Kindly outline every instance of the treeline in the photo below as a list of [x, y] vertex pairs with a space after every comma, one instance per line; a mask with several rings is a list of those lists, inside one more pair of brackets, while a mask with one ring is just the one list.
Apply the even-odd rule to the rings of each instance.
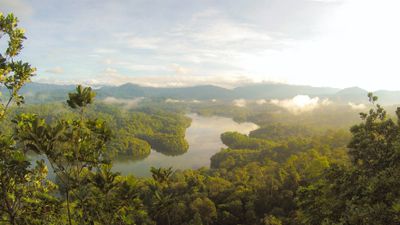
[[[100, 103], [96, 103], [92, 106], [87, 108], [85, 114], [90, 118], [98, 118], [107, 121], [107, 126], [114, 131], [107, 148], [107, 152], [110, 156], [114, 156], [123, 159], [139, 160], [147, 157], [150, 153], [152, 149], [167, 155], [175, 155], [184, 154], [188, 148], [188, 144], [185, 138], [185, 131], [190, 125], [191, 119], [180, 113], [170, 113], [158, 110], [142, 109], [122, 110], [117, 106]], [[6, 119], [0, 126], [4, 133], [13, 133], [11, 118], [24, 113], [33, 113], [40, 112], [40, 117], [44, 119], [48, 122], [55, 122], [61, 119], [74, 119], [78, 116], [68, 107], [66, 103], [49, 103], [47, 104], [32, 104], [21, 107], [11, 107]]]
[[[219, 116], [231, 118], [238, 123], [245, 122], [251, 122], [263, 127], [277, 124], [280, 126], [298, 126], [302, 129], [307, 128], [304, 132], [312, 131], [322, 133], [329, 129], [344, 129], [348, 130], [354, 124], [361, 122], [358, 112], [363, 109], [355, 109], [346, 103], [334, 103], [320, 104], [309, 110], [300, 111], [300, 106], [298, 111], [294, 111], [274, 104], [267, 100], [253, 101], [244, 101], [241, 105], [231, 101], [222, 100], [193, 102], [191, 101], [179, 102], [169, 102], [164, 99], [148, 99], [140, 104], [143, 106], [154, 107], [167, 111], [180, 113], [185, 112], [197, 113], [202, 116]], [[395, 120], [396, 116], [395, 111], [400, 104], [395, 105], [385, 105], [389, 117]], [[367, 109], [369, 105], [363, 104]]]

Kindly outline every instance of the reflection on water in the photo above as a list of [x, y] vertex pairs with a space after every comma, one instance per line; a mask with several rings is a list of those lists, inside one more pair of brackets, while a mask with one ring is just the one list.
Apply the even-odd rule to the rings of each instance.
[[186, 138], [189, 144], [189, 149], [187, 153], [177, 156], [167, 156], [155, 151], [152, 151], [148, 158], [141, 161], [126, 160], [116, 161], [114, 163], [113, 170], [118, 171], [125, 175], [132, 174], [143, 177], [150, 175], [150, 167], [172, 167], [175, 169], [187, 169], [191, 168], [196, 169], [204, 166], [208, 167], [210, 163], [210, 157], [220, 150], [224, 146], [220, 139], [220, 134], [227, 131], [237, 131], [241, 133], [248, 134], [249, 132], [258, 128], [254, 123], [235, 123], [231, 118], [217, 117], [203, 117], [196, 114], [187, 114], [192, 119], [192, 123], [186, 132]]

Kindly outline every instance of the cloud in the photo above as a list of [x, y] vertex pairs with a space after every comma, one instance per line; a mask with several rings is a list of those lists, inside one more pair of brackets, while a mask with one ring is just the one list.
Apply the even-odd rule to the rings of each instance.
[[188, 68], [186, 68], [177, 64], [172, 64], [171, 66], [173, 70], [173, 72], [174, 70], [176, 74], [188, 74], [191, 70]]
[[[249, 76], [239, 62], [244, 54], [255, 54], [260, 53], [267, 48], [280, 48], [286, 44], [280, 39], [275, 37], [267, 31], [256, 25], [243, 22], [239, 22], [226, 16], [223, 11], [215, 10], [204, 10], [192, 15], [184, 21], [181, 21], [171, 28], [161, 31], [148, 34], [141, 34], [137, 32], [132, 32], [116, 33], [111, 36], [116, 40], [112, 44], [124, 49], [121, 53], [128, 52], [124, 58], [124, 63], [118, 60], [104, 60], [107, 65], [124, 69], [129, 69], [133, 71], [144, 71], [149, 72], [150, 70], [140, 70], [134, 68], [140, 65], [147, 65], [147, 68], [151, 68], [153, 75], [168, 75], [172, 73], [181, 74], [207, 76], [213, 76], [224, 73], [228, 76]], [[135, 60], [125, 60], [129, 58], [135, 58]], [[96, 53], [105, 52], [97, 50]], [[263, 80], [269, 80], [267, 76]], [[142, 57], [137, 55], [142, 53]], [[133, 50], [126, 49], [126, 47], [130, 48]], [[151, 74], [144, 74], [147, 76]]]
[[[313, 51], [321, 48], [306, 44], [302, 45], [298, 43], [319, 33], [326, 18], [337, 18], [332, 16], [334, 9], [332, 5], [308, 0], [251, 1], [245, 0], [197, 1], [190, 4], [184, 4], [179, 0], [166, 0], [155, 3], [151, 1], [102, 1], [94, 7], [90, 1], [74, 1], [74, 5], [63, 1], [37, 1], [34, 6], [41, 14], [28, 21], [27, 31], [32, 32], [28, 40], [31, 45], [25, 49], [29, 59], [42, 68], [48, 67], [47, 63], [56, 63], [68, 69], [71, 74], [75, 74], [75, 81], [115, 85], [130, 82], [151, 86], [183, 86], [203, 84], [205, 79], [212, 84], [231, 86], [237, 83], [228, 80], [250, 80], [283, 81], [288, 80], [292, 83], [304, 83], [304, 79], [314, 82], [327, 79], [306, 76], [309, 74], [325, 74], [331, 70], [330, 63], [340, 60], [341, 56], [329, 57], [325, 50]], [[100, 77], [101, 70], [108, 67], [114, 68], [119, 72], [112, 74], [112, 78]], [[56, 47], [59, 49], [53, 58], [37, 56], [42, 52], [47, 52]], [[23, 0], [4, 0], [12, 5]], [[101, 56], [114, 56], [101, 62]], [[346, 68], [346, 66], [338, 66], [334, 68]], [[329, 79], [328, 84], [336, 84]], [[351, 71], [350, 74], [362, 74]], [[65, 75], [64, 80], [71, 79]], [[335, 46], [329, 43], [325, 46]], [[348, 63], [352, 60], [342, 60]]]
[[255, 48], [270, 45], [276, 40], [264, 30], [256, 29], [259, 27], [248, 24], [235, 22], [223, 17], [220, 12], [213, 15], [203, 16], [199, 17], [195, 15], [193, 20], [181, 28], [177, 36], [187, 39], [207, 47], [213, 47], [217, 49], [222, 49], [229, 46], [231, 50], [235, 51], [240, 49], [243, 50], [247, 47]]
[[163, 66], [151, 64], [128, 64], [122, 63], [118, 65], [124, 66], [122, 67], [124, 68], [133, 71], [143, 71], [156, 73], [160, 72], [169, 71], [168, 68]]
[[245, 107], [247, 105], [247, 101], [244, 99], [236, 99], [232, 101], [233, 104], [238, 107]]
[[[151, 64], [139, 64], [133, 61], [124, 60], [120, 60], [111, 58], [105, 58], [99, 61], [103, 64], [109, 67], [119, 67], [126, 70], [137, 71], [149, 71], [153, 72], [168, 71], [173, 71], [174, 69], [173, 68], [169, 68], [166, 66]], [[178, 64], [173, 64], [176, 65]]]
[[21, 0], [2, 0], [1, 4], [0, 5], [0, 12], [7, 14], [10, 13], [14, 13], [18, 18], [23, 17], [25, 18], [23, 19], [28, 19], [28, 17], [32, 16], [34, 12], [34, 10], [32, 6], [25, 1]]
[[140, 97], [132, 99], [123, 99], [111, 97], [106, 97], [102, 102], [106, 104], [113, 104], [122, 105], [124, 108], [129, 109], [135, 108], [144, 98], [145, 97]]
[[168, 99], [165, 100], [166, 103], [181, 103], [186, 102], [184, 100], [180, 100], [168, 98]]
[[[106, 58], [100, 61], [106, 65], [110, 65], [114, 63], [114, 61], [113, 60], [109, 58]], [[95, 56], [97, 57], [100, 55]]]
[[158, 48], [160, 43], [160, 39], [158, 38], [154, 38], [150, 37], [150, 38], [131, 37], [126, 40], [128, 43], [127, 47], [138, 49], [156, 49]]
[[92, 51], [96, 54], [109, 54], [118, 52], [118, 50], [117, 49], [105, 48], [96, 48]]
[[215, 75], [213, 76], [191, 75], [182, 74], [170, 75], [165, 75], [133, 76], [129, 76], [121, 74], [117, 69], [109, 67], [104, 70], [101, 75], [98, 76], [93, 79], [85, 80], [80, 82], [89, 85], [97, 86], [106, 85], [121, 85], [127, 83], [132, 83], [137, 84], [142, 86], [159, 87], [183, 87], [201, 85], [214, 85], [227, 88], [232, 88], [241, 85], [254, 82], [246, 77], [240, 76]]
[[366, 105], [364, 104], [357, 104], [350, 102], [347, 104], [352, 108], [350, 109], [357, 110], [361, 110], [366, 109]]
[[260, 100], [256, 100], [256, 104], [258, 105], [262, 105], [267, 103], [268, 102], [264, 99], [258, 99]]
[[333, 102], [330, 100], [326, 98], [327, 99], [322, 100], [321, 105], [326, 106], [331, 105]]
[[123, 33], [116, 33], [112, 35], [114, 37], [115, 41], [121, 44], [125, 44], [127, 48], [138, 49], [146, 49], [153, 50], [159, 48], [160, 45], [163, 40], [164, 39], [160, 37], [148, 36], [140, 36], [135, 33], [125, 32], [121, 32]]
[[326, 99], [322, 101], [320, 101], [319, 97], [310, 98], [309, 96], [305, 95], [298, 95], [290, 99], [280, 100], [276, 99], [272, 99], [269, 103], [282, 107], [295, 114], [311, 111], [321, 106], [322, 105], [323, 106], [331, 104], [331, 102], [330, 101]]
[[55, 67], [53, 68], [52, 68], [45, 70], [45, 72], [55, 74], [63, 74], [65, 72], [63, 68], [61, 67]]

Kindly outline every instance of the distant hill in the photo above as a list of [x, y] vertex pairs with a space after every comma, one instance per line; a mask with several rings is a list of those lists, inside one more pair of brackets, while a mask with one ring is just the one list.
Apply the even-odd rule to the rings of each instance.
[[378, 90], [380, 91], [376, 91], [374, 94], [379, 97], [379, 102], [381, 102], [387, 104], [400, 104], [400, 91], [394, 91]]
[[[228, 89], [211, 85], [205, 85], [189, 87], [146, 87], [135, 84], [128, 83], [118, 86], [106, 86], [96, 89], [97, 94], [97, 98], [102, 99], [109, 97], [128, 99], [140, 97], [159, 98], [167, 98], [187, 100], [196, 100], [219, 99], [223, 100], [244, 99], [285, 99], [292, 98], [297, 95], [307, 95], [311, 97], [329, 98], [332, 101], [345, 104], [349, 102], [358, 103], [363, 103], [367, 102], [367, 91], [358, 87], [352, 87], [343, 89], [339, 89], [327, 87], [315, 87], [303, 85], [294, 85], [274, 83], [265, 83], [241, 86], [233, 89]], [[36, 103], [54, 101], [61, 101], [66, 99], [67, 93], [74, 90], [75, 85], [64, 85], [37, 83], [28, 83], [20, 92], [25, 96], [28, 103]], [[393, 91], [381, 90], [374, 93], [379, 97], [380, 104], [400, 104], [400, 91]]]
[[368, 102], [368, 97], [367, 99], [368, 91], [365, 90], [358, 87], [349, 87], [351, 88], [346, 88], [339, 91], [332, 96], [332, 100], [340, 102], [344, 101], [356, 103], [363, 103]]
[[103, 97], [110, 96], [120, 98], [145, 97], [161, 97], [179, 99], [196, 99], [200, 100], [217, 98], [222, 99], [226, 99], [232, 96], [231, 90], [211, 85], [207, 85], [188, 87], [165, 88], [145, 87], [130, 83], [119, 86], [112, 86], [104, 87], [98, 90], [99, 96]]
[[40, 103], [50, 101], [58, 101], [65, 100], [67, 96], [68, 93], [74, 90], [76, 86], [74, 85], [61, 85], [53, 84], [37, 83], [33, 82], [27, 84], [22, 88], [20, 92], [25, 98], [28, 104], [29, 103]]
[[269, 99], [273, 98], [280, 99], [292, 98], [297, 95], [308, 95], [311, 97], [320, 96], [318, 97], [323, 97], [332, 95], [341, 90], [340, 89], [321, 87], [304, 86], [300, 85], [294, 85], [274, 83], [266, 83], [264, 84], [260, 84], [248, 85], [235, 88], [233, 91], [236, 98], [255, 99], [261, 99], [265, 98]]

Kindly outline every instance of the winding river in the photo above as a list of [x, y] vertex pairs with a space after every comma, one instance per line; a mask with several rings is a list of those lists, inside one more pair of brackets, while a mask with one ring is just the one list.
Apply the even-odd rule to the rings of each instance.
[[[172, 167], [175, 169], [196, 169], [202, 167], [209, 167], [211, 156], [220, 151], [221, 148], [225, 147], [220, 138], [220, 134], [221, 134], [227, 131], [236, 131], [247, 135], [249, 132], [258, 128], [257, 124], [251, 123], [238, 123], [229, 118], [215, 116], [209, 117], [205, 117], [194, 114], [186, 115], [192, 119], [191, 126], [186, 131], [185, 137], [189, 144], [189, 148], [186, 153], [178, 156], [168, 156], [152, 150], [150, 155], [145, 159], [138, 161], [126, 159], [127, 160], [118, 160], [113, 162], [113, 171], [117, 171], [124, 175], [134, 175], [140, 177], [146, 177], [151, 175], [150, 170], [151, 167]], [[43, 156], [31, 156], [31, 160], [35, 161], [39, 159], [43, 159]], [[54, 177], [53, 171], [49, 168], [49, 177]]]
[[229, 131], [237, 131], [241, 133], [248, 134], [249, 132], [258, 128], [257, 124], [251, 123], [238, 123], [229, 118], [213, 116], [214, 117], [205, 117], [194, 114], [187, 114], [192, 120], [191, 126], [186, 131], [186, 138], [189, 144], [188, 152], [182, 155], [176, 156], [167, 156], [153, 150], [148, 157], [140, 161], [118, 161], [114, 162], [113, 170], [121, 172], [124, 175], [133, 174], [140, 177], [150, 176], [150, 167], [172, 167], [175, 169], [196, 169], [202, 167], [209, 167], [211, 156], [218, 152], [224, 145], [220, 139], [220, 134]]

